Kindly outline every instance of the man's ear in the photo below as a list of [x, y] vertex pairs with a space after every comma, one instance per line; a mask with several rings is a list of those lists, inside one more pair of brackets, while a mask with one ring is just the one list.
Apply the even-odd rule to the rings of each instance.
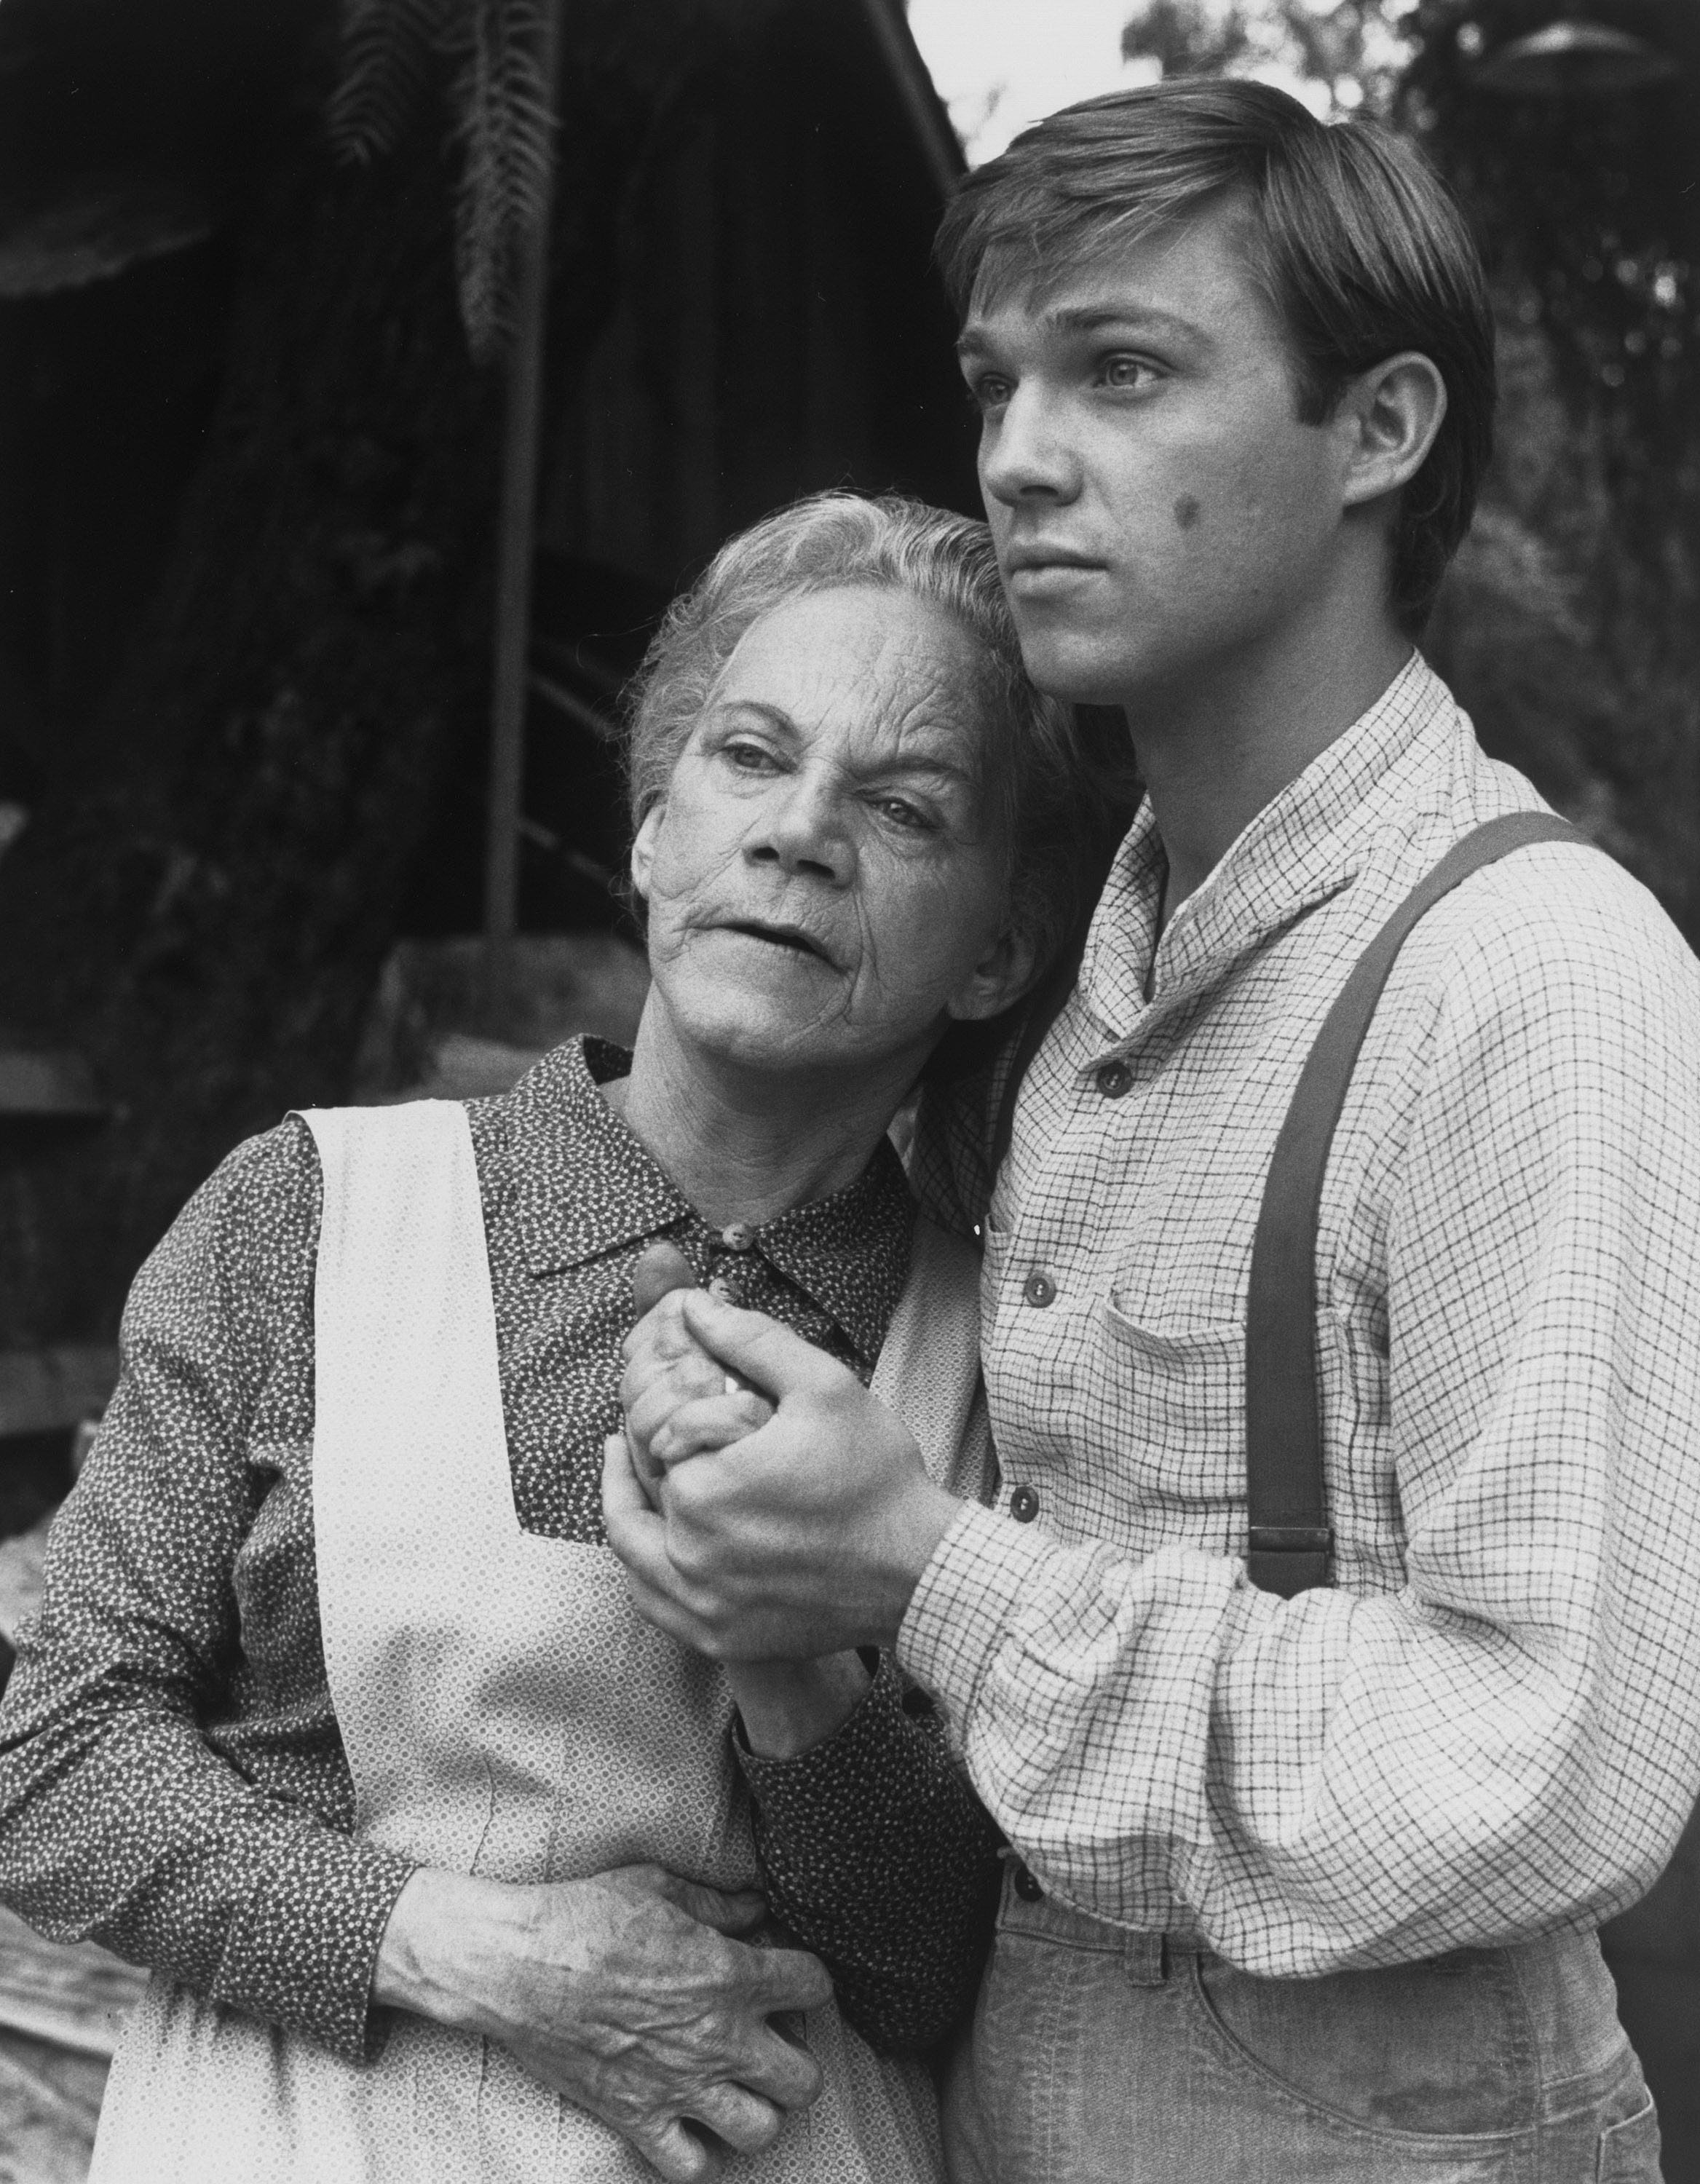
[[981, 1021], [994, 1017], [1018, 1000], [1034, 983], [1039, 973], [1037, 951], [1030, 936], [1013, 928], [1003, 933], [948, 1002], [946, 1014], [957, 1022]]
[[665, 800], [660, 800], [646, 811], [634, 837], [630, 856], [630, 869], [634, 887], [639, 897], [647, 902], [649, 891], [649, 879], [665, 808]]
[[1348, 388], [1335, 415], [1347, 436], [1343, 485], [1345, 505], [1360, 506], [1401, 489], [1416, 475], [1430, 450], [1448, 406], [1445, 382], [1436, 365], [1420, 352], [1403, 352], [1361, 373]]

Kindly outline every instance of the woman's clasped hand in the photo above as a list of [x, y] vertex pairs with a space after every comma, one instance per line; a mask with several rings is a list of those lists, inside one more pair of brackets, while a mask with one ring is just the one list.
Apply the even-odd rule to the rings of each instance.
[[696, 2184], [720, 2166], [695, 2125], [733, 2150], [753, 2153], [772, 2143], [789, 2111], [808, 2106], [821, 2091], [822, 2071], [805, 2049], [775, 2030], [774, 2015], [817, 2008], [831, 1997], [831, 1980], [816, 1958], [797, 1950], [755, 1947], [738, 1937], [757, 1930], [766, 1916], [765, 1899], [754, 1891], [727, 1893], [688, 1881], [655, 1865], [642, 1864], [576, 1881], [520, 1886], [439, 1871], [417, 1871], [404, 1887], [381, 1947], [373, 1991], [377, 2002], [432, 2016], [503, 2043], [536, 2079], [601, 2120], [644, 2156], [668, 2184]]

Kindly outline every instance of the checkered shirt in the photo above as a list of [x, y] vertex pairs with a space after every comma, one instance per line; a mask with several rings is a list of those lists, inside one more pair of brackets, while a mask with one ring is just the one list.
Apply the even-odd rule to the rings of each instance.
[[[1376, 704], [1257, 818], [1156, 939], [1164, 856], [1147, 807], [1123, 845], [1094, 922], [1077, 987], [1031, 1068], [985, 1224], [984, 1352], [1005, 1499], [961, 1512], [922, 1580], [901, 1630], [900, 1658], [945, 1703], [981, 1795], [1022, 1857], [1061, 1901], [1129, 1927], [1190, 1934], [1256, 1974], [1308, 1975], [1594, 1924], [1644, 1891], [1671, 1849], [1700, 1778], [1700, 968], [1648, 895], [1605, 856], [1580, 844], [1531, 846], [1472, 878], [1422, 921], [1398, 960], [1362, 1054], [1335, 1143], [1322, 1202], [1316, 1302], [1327, 1481], [1336, 1543], [1335, 1587], [1282, 1602], [1245, 1577], [1244, 1314], [1254, 1224], [1275, 1138], [1314, 1034], [1360, 952], [1419, 877], [1478, 822], [1540, 804], [1526, 780], [1485, 758], [1443, 685], [1415, 656]], [[972, 1219], [985, 1113], [923, 1113], [916, 1170], [925, 1196]]]

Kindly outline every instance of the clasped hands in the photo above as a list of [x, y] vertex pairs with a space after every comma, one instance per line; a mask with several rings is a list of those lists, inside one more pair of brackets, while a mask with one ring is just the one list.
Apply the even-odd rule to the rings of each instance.
[[[833, 1730], [867, 1683], [852, 1647], [892, 1642], [914, 1585], [957, 1505], [928, 1478], [912, 1435], [847, 1370], [783, 1328], [687, 1286], [694, 1278], [681, 1255], [663, 1245], [648, 1254], [637, 1284], [644, 1318], [626, 1346], [627, 1432], [607, 1444], [603, 1502], [610, 1544], [627, 1568], [638, 1611], [690, 1647], [725, 1663], [755, 1747], [781, 1757]], [[812, 1955], [746, 1943], [766, 1909], [759, 1893], [729, 1896], [650, 1865], [533, 1888], [422, 1869], [403, 1888], [381, 1942], [373, 1998], [499, 2040], [533, 2075], [602, 2119], [672, 2184], [694, 2184], [719, 2172], [722, 2147], [756, 2152], [821, 2091], [819, 2066], [770, 2020], [825, 2003], [831, 1981]]]
[[694, 1650], [722, 1662], [810, 1659], [862, 1645], [892, 1645], [918, 1579], [957, 1511], [954, 1499], [928, 1478], [913, 1435], [846, 1368], [763, 1315], [739, 1310], [698, 1289], [681, 1254], [657, 1245], [638, 1268], [638, 1302], [652, 1306], [627, 1340], [621, 1392], [627, 1430], [607, 1443], [602, 1490], [609, 1544], [627, 1568], [638, 1612]]
[[[677, 1285], [693, 1278], [679, 1254], [655, 1251], [640, 1275], [639, 1303], [654, 1305], [627, 1346], [628, 1433], [609, 1442], [604, 1490], [609, 1540], [628, 1568], [639, 1610], [691, 1646], [727, 1662], [746, 1722], [761, 1717], [779, 1755], [829, 1731], [855, 1703], [867, 1676], [848, 1646], [889, 1640], [931, 1547], [955, 1507], [927, 1478], [911, 1436], [841, 1368], [776, 1325]], [[771, 2020], [826, 2002], [831, 1981], [812, 1955], [745, 1942], [766, 1912], [759, 1893], [727, 1894], [646, 1865], [534, 1888], [422, 1869], [405, 1884], [381, 1942], [373, 1998], [499, 2040], [532, 2074], [609, 2124], [670, 2184], [694, 2184], [720, 2172], [722, 2148], [756, 2152], [822, 2090], [820, 2068]]]

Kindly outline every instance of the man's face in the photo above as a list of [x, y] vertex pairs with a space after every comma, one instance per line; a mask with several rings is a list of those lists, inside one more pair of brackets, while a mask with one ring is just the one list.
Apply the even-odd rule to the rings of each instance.
[[962, 370], [983, 415], [979, 469], [986, 508], [1029, 671], [1043, 689], [1077, 701], [1132, 704], [1250, 660], [1324, 589], [1340, 539], [1345, 443], [1338, 428], [1299, 422], [1293, 370], [1281, 329], [1245, 261], [1245, 212], [1225, 200], [1055, 282], [970, 311], [961, 343]]

